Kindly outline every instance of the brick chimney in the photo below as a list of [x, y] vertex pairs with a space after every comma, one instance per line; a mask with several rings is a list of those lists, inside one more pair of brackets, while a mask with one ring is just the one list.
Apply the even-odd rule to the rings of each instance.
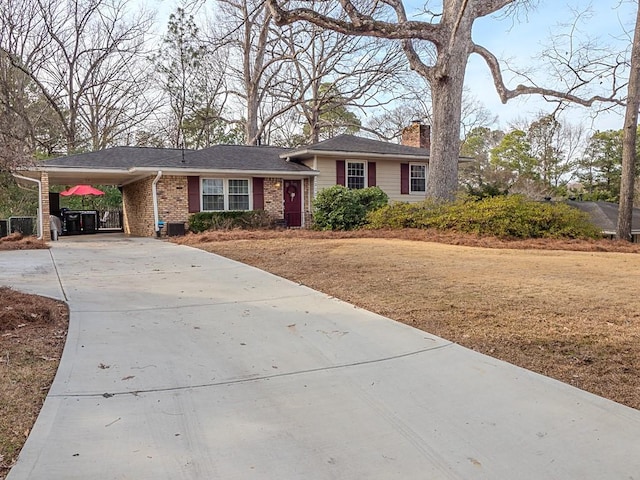
[[402, 130], [401, 139], [401, 145], [429, 149], [430, 147], [430, 125], [425, 125], [419, 120], [413, 120], [411, 124]]

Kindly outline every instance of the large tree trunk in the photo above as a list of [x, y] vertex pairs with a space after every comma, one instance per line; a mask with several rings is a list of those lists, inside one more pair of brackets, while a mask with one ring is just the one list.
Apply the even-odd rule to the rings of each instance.
[[640, 4], [637, 11], [636, 24], [632, 48], [630, 77], [629, 77], [627, 101], [623, 133], [622, 152], [622, 165], [620, 195], [620, 202], [618, 215], [617, 236], [620, 240], [632, 241], [631, 235], [633, 206], [634, 184], [636, 169], [636, 145], [638, 118], [638, 112], [640, 105]]
[[247, 93], [247, 116], [245, 128], [245, 136], [246, 134], [245, 143], [248, 145], [258, 145], [260, 142], [259, 135], [258, 120], [259, 102], [256, 93], [253, 88], [250, 88]]
[[464, 75], [467, 60], [466, 56], [451, 62], [448, 66], [449, 75], [434, 80], [431, 84], [433, 115], [433, 119], [429, 166], [429, 173], [427, 183], [427, 196], [432, 199], [448, 201], [453, 199], [458, 188], [458, 161], [460, 150], [460, 133], [461, 105]]

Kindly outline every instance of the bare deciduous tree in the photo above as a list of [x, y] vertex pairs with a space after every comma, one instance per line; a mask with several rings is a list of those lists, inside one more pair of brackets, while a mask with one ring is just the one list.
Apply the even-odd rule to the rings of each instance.
[[136, 82], [139, 72], [135, 66], [143, 51], [145, 37], [153, 17], [143, 12], [135, 13], [129, 10], [127, 0], [96, 0], [89, 2], [78, 0], [23, 0], [19, 8], [15, 5], [3, 11], [4, 29], [9, 31], [9, 35], [2, 35], [0, 49], [7, 53], [12, 65], [27, 75], [55, 112], [64, 131], [67, 153], [82, 148], [103, 148], [123, 127], [123, 121], [131, 125], [146, 117], [153, 106], [131, 100], [141, 95], [142, 91]]
[[[458, 160], [460, 140], [461, 105], [464, 77], [468, 59], [472, 53], [478, 54], [486, 63], [493, 77], [495, 87], [503, 103], [522, 94], [536, 94], [555, 97], [588, 106], [597, 101], [608, 101], [616, 98], [618, 91], [614, 90], [609, 96], [593, 95], [588, 98], [583, 98], [578, 95], [583, 84], [575, 71], [570, 87], [562, 91], [533, 86], [518, 85], [515, 89], [509, 89], [503, 80], [500, 63], [493, 53], [472, 40], [472, 28], [477, 19], [499, 12], [507, 13], [520, 6], [526, 6], [528, 2], [515, 0], [443, 0], [441, 12], [433, 13], [430, 21], [410, 20], [402, 0], [389, 0], [354, 2], [350, 0], [340, 0], [339, 14], [323, 14], [313, 8], [314, 4], [308, 1], [284, 2], [277, 0], [267, 0], [276, 22], [281, 25], [304, 21], [348, 35], [369, 36], [400, 40], [411, 67], [428, 81], [431, 89], [433, 112], [430, 172], [426, 194], [435, 199], [451, 199], [457, 187]], [[428, 48], [420, 49], [426, 43]]]
[[[285, 52], [296, 52], [288, 67], [291, 76], [285, 84], [286, 101], [295, 104], [305, 123], [305, 143], [317, 143], [321, 138], [321, 131], [333, 129], [330, 119], [333, 110], [350, 107], [365, 111], [384, 105], [393, 100], [386, 92], [393, 90], [397, 92], [406, 79], [406, 67], [402, 52], [396, 45], [387, 41], [346, 36], [316, 26], [299, 24], [282, 29], [280, 47]], [[360, 128], [359, 122], [350, 127]], [[331, 5], [319, 6], [327, 10]]]
[[255, 145], [263, 142], [263, 137], [271, 121], [291, 109], [293, 105], [276, 102], [270, 97], [270, 91], [282, 81], [281, 70], [285, 61], [291, 58], [292, 53], [284, 57], [276, 52], [275, 46], [278, 36], [275, 31], [271, 12], [263, 2], [258, 0], [218, 0], [217, 4], [219, 11], [215, 31], [211, 33], [211, 41], [215, 48], [228, 48], [230, 60], [227, 73], [230, 79], [229, 92], [235, 95], [243, 105], [243, 118], [234, 118], [233, 122], [245, 124], [245, 144]]

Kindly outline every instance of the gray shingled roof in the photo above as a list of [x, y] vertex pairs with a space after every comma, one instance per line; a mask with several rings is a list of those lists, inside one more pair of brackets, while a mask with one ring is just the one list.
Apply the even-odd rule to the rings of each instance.
[[365, 138], [343, 134], [327, 140], [291, 151], [289, 155], [291, 158], [309, 156], [316, 152], [333, 152], [358, 153], [388, 155], [406, 155], [424, 157], [429, 157], [429, 150], [427, 149], [406, 146]]
[[98, 151], [74, 155], [48, 160], [41, 165], [45, 167], [63, 167], [112, 169], [149, 168], [169, 168], [229, 170], [263, 171], [302, 172], [312, 171], [308, 167], [292, 162], [288, 162], [279, 156], [288, 149], [274, 147], [260, 146], [228, 145], [218, 145], [201, 150], [189, 150], [137, 147], [116, 147]]
[[[566, 203], [571, 206], [579, 209], [589, 214], [593, 223], [604, 232], [615, 232], [617, 226], [618, 208], [618, 204], [614, 203], [600, 201], [596, 202], [586, 201], [567, 201]], [[634, 207], [632, 219], [632, 230], [640, 230], [640, 209]]]

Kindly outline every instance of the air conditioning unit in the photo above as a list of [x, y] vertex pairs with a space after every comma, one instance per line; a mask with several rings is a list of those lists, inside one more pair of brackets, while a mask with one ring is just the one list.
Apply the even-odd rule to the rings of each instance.
[[185, 224], [183, 223], [166, 223], [167, 232], [167, 236], [184, 236], [185, 234]]

